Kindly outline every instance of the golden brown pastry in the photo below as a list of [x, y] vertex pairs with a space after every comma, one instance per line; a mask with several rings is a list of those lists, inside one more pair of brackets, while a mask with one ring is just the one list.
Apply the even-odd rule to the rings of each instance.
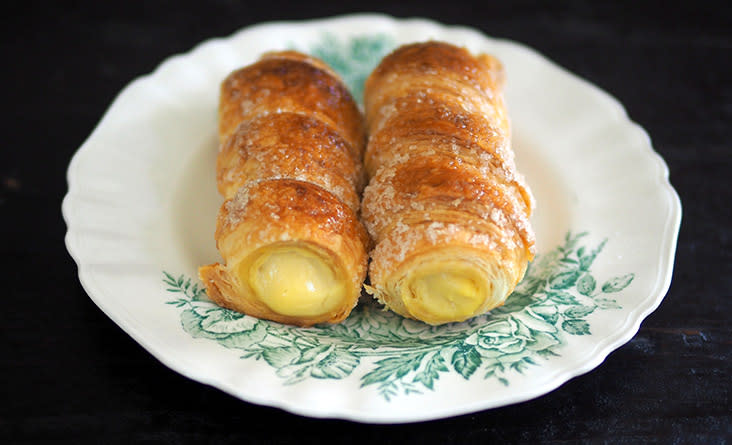
[[358, 218], [359, 196], [365, 182], [361, 163], [364, 145], [363, 125], [361, 115], [352, 97], [336, 74], [320, 60], [291, 51], [265, 54], [258, 62], [230, 74], [222, 84], [220, 103], [220, 148], [216, 166], [218, 190], [226, 199], [218, 214], [215, 238], [225, 264], [217, 263], [199, 268], [199, 274], [211, 299], [222, 306], [257, 317], [302, 326], [325, 322], [336, 323], [346, 318], [357, 302], [366, 273], [369, 238]]
[[502, 94], [503, 68], [498, 60], [488, 55], [473, 56], [465, 49], [441, 42], [427, 42], [400, 47], [384, 59], [366, 81], [364, 97], [369, 140], [365, 156], [365, 165], [370, 181], [364, 192], [362, 207], [363, 220], [376, 245], [371, 254], [369, 292], [390, 309], [406, 317], [418, 319], [434, 325], [468, 319], [502, 304], [524, 275], [528, 263], [534, 256], [534, 236], [529, 222], [534, 200], [522, 177], [517, 173], [510, 143], [510, 129]]

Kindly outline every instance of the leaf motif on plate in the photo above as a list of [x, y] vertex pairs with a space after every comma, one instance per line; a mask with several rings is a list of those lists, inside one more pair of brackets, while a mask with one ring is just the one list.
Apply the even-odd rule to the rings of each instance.
[[[478, 376], [509, 386], [513, 378], [558, 355], [571, 337], [592, 335], [589, 317], [598, 311], [621, 308], [615, 299], [607, 298], [606, 294], [620, 292], [632, 283], [634, 273], [606, 279], [600, 291], [590, 268], [604, 247], [605, 241], [596, 246], [577, 246], [586, 234], [568, 235], [564, 244], [536, 258], [525, 277], [504, 305], [488, 314], [463, 322], [434, 327], [384, 311], [371, 299], [365, 299], [343, 323], [336, 325], [321, 325], [305, 329], [257, 319], [219, 307], [207, 300], [201, 286], [184, 277], [163, 273], [163, 285], [175, 298], [167, 303], [180, 309], [181, 327], [193, 337], [212, 340], [224, 347], [240, 351], [244, 360], [263, 360], [286, 385], [297, 384], [308, 379], [334, 379], [359, 378], [361, 388], [373, 388], [386, 400], [435, 390], [443, 376], [452, 375], [468, 381]], [[588, 254], [593, 257], [592, 262], [581, 262]]]
[[596, 281], [592, 275], [588, 273], [584, 273], [579, 279], [576, 284], [579, 293], [586, 296], [590, 296], [595, 289], [596, 285]]
[[451, 361], [453, 368], [464, 378], [468, 380], [482, 364], [482, 357], [476, 352], [474, 348], [469, 345], [463, 344], [455, 349]]
[[613, 278], [604, 283], [602, 287], [602, 292], [607, 293], [613, 293], [618, 292], [624, 289], [631, 283], [634, 278], [634, 274], [630, 273], [625, 275]]
[[562, 329], [566, 332], [572, 335], [590, 335], [590, 328], [589, 323], [582, 319], [566, 319], [562, 324]]
[[[563, 243], [554, 249], [539, 256], [529, 266], [524, 278], [503, 306], [465, 322], [433, 327], [384, 311], [370, 298], [365, 298], [347, 319], [339, 325], [317, 326], [305, 329], [253, 318], [218, 307], [207, 299], [202, 286], [185, 276], [163, 272], [163, 285], [173, 298], [166, 303], [179, 310], [182, 329], [194, 338], [213, 340], [223, 347], [240, 351], [242, 360], [261, 360], [288, 386], [309, 379], [359, 379], [361, 389], [377, 391], [385, 400], [435, 390], [443, 377], [455, 377], [462, 381], [481, 378], [509, 386], [512, 379], [559, 355], [562, 349], [574, 336], [591, 334], [589, 317], [598, 311], [621, 308], [616, 300], [607, 298], [607, 294], [620, 292], [632, 283], [635, 274], [626, 274], [605, 280], [598, 293], [596, 278], [591, 269], [606, 244], [607, 239], [594, 246], [583, 243], [588, 233], [567, 233]], [[299, 49], [321, 58], [341, 75], [357, 100], [361, 101], [363, 82], [378, 62], [395, 44], [389, 36], [378, 34], [357, 36], [344, 41], [326, 33], [311, 47]]]

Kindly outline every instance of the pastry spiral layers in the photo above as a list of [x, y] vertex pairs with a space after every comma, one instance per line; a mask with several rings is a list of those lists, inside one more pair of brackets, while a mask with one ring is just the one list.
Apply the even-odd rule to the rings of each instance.
[[487, 55], [473, 56], [465, 49], [441, 42], [429, 42], [402, 46], [387, 56], [367, 79], [364, 96], [369, 139], [364, 162], [370, 181], [364, 192], [362, 207], [363, 221], [376, 244], [371, 253], [370, 278], [371, 286], [366, 289], [390, 309], [404, 316], [435, 325], [468, 319], [503, 304], [525, 273], [528, 263], [534, 256], [535, 242], [529, 219], [533, 206], [533, 198], [522, 176], [517, 173], [510, 143], [510, 129], [502, 94], [504, 74], [499, 60]]
[[219, 113], [220, 146], [216, 168], [217, 187], [226, 200], [218, 212], [215, 236], [218, 248], [225, 262], [199, 267], [199, 275], [211, 299], [219, 305], [257, 317], [302, 326], [325, 322], [336, 323], [346, 318], [357, 302], [366, 272], [370, 239], [358, 218], [360, 196], [365, 180], [361, 164], [365, 140], [361, 115], [352, 97], [336, 74], [320, 60], [291, 51], [264, 54], [260, 61], [231, 73], [222, 84]]

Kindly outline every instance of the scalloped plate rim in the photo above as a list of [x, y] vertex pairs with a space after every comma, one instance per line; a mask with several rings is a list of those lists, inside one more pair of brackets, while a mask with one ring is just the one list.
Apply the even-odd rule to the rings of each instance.
[[[618, 100], [597, 86], [565, 69], [528, 46], [506, 39], [487, 36], [474, 29], [458, 25], [446, 25], [420, 17], [401, 19], [381, 14], [351, 14], [326, 18], [297, 21], [276, 21], [256, 24], [239, 30], [226, 37], [211, 38], [200, 43], [187, 52], [166, 58], [151, 73], [135, 78], [119, 92], [89, 136], [73, 156], [67, 172], [68, 192], [62, 201], [62, 214], [67, 227], [65, 242], [67, 249], [77, 265], [80, 282], [89, 296], [104, 313], [164, 365], [189, 378], [218, 388], [236, 397], [253, 403], [276, 407], [295, 413], [317, 418], [338, 418], [376, 423], [396, 423], [420, 421], [453, 416], [530, 400], [554, 390], [572, 378], [590, 371], [602, 363], [609, 354], [630, 340], [637, 332], [643, 320], [659, 306], [670, 286], [681, 216], [681, 204], [678, 195], [669, 182], [669, 169], [659, 154], [653, 150], [650, 138], [642, 127], [630, 120], [624, 107]], [[73, 223], [72, 206], [78, 186], [76, 171], [84, 153], [94, 149], [92, 142], [123, 95], [136, 85], [147, 80], [153, 80], [170, 62], [187, 58], [204, 50], [209, 46], [239, 38], [246, 33], [255, 33], [264, 29], [281, 26], [316, 25], [349, 20], [377, 20], [390, 23], [415, 22], [443, 29], [465, 31], [528, 53], [572, 78], [601, 97], [606, 106], [614, 106], [619, 121], [641, 132], [645, 140], [643, 144], [645, 157], [655, 170], [657, 182], [669, 200], [669, 211], [664, 225], [663, 244], [659, 249], [660, 258], [654, 289], [647, 297], [626, 316], [623, 330], [613, 337], [605, 337], [585, 354], [582, 365], [571, 369], [559, 370], [542, 386], [519, 391], [503, 399], [478, 400], [470, 404], [417, 413], [406, 413], [399, 419], [385, 419], [377, 413], [343, 409], [314, 411], [310, 408], [272, 397], [261, 397], [241, 394], [234, 385], [194, 370], [180, 357], [167, 355], [150, 344], [131, 319], [115, 312], [105, 303], [106, 293], [98, 284], [77, 251], [79, 232]]]

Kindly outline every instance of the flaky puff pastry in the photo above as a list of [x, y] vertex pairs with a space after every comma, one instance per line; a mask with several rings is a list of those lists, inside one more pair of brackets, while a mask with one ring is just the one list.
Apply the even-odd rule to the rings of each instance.
[[346, 318], [358, 300], [366, 271], [370, 239], [358, 218], [360, 195], [366, 179], [361, 164], [365, 139], [361, 115], [352, 97], [336, 74], [320, 60], [292, 51], [265, 54], [258, 62], [230, 74], [222, 84], [219, 110], [221, 143], [216, 166], [218, 190], [226, 199], [219, 211], [215, 236], [218, 248], [225, 262], [199, 267], [199, 274], [211, 299], [222, 306], [257, 317], [302, 326], [325, 322], [334, 323]]
[[499, 60], [487, 55], [473, 56], [466, 50], [443, 42], [429, 42], [402, 46], [387, 56], [367, 79], [364, 96], [369, 139], [364, 161], [369, 180], [362, 200], [362, 218], [376, 245], [372, 252], [369, 273], [371, 285], [367, 290], [394, 312], [434, 325], [465, 320], [503, 304], [525, 273], [529, 261], [533, 259], [535, 242], [529, 219], [534, 204], [531, 193], [522, 176], [517, 173], [510, 143], [510, 129], [502, 94], [504, 72]]

